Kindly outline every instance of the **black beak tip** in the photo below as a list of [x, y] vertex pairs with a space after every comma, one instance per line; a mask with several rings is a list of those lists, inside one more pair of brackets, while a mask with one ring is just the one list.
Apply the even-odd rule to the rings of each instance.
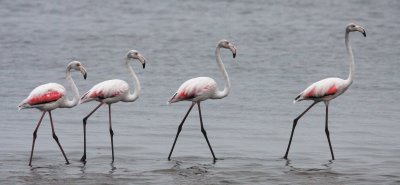
[[143, 68], [144, 70], [145, 68], [145, 63], [142, 64]]
[[364, 30], [363, 34], [365, 38], [366, 36], [366, 32]]
[[233, 58], [237, 57], [236, 56], [236, 53], [233, 53]]
[[84, 74], [84, 78], [86, 81], [87, 75], [87, 73]]

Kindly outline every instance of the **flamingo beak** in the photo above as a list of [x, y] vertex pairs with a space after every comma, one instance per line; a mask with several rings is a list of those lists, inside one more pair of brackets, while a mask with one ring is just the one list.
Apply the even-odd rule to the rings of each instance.
[[236, 50], [235, 46], [231, 45], [229, 48], [233, 54], [233, 58], [237, 57], [236, 56]]
[[140, 55], [138, 58], [138, 59], [141, 63], [143, 67], [143, 69], [145, 69], [146, 61], [146, 59], [142, 56]]
[[362, 33], [364, 37], [366, 37], [366, 33], [364, 28], [360, 26], [356, 27], [359, 28], [357, 30]]
[[86, 80], [87, 76], [87, 73], [84, 67], [80, 67], [80, 71], [82, 74], [85, 80]]

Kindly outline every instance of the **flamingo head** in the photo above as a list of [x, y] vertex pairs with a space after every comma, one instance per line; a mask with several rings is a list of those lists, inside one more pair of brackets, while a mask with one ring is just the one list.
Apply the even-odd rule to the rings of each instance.
[[233, 53], [233, 58], [235, 58], [236, 54], [236, 47], [232, 44], [234, 43], [232, 43], [227, 40], [223, 39], [224, 40], [220, 40], [218, 43], [218, 47], [228, 49]]
[[126, 56], [126, 60], [128, 63], [129, 59], [135, 59], [139, 60], [143, 67], [144, 69], [145, 67], [146, 62], [145, 58], [137, 51], [135, 50], [132, 50], [128, 51], [128, 52]]
[[366, 33], [364, 28], [353, 23], [349, 23], [351, 24], [348, 24], [346, 28], [346, 32], [352, 32], [357, 31], [363, 34], [364, 36], [365, 37], [366, 37]]
[[87, 76], [87, 74], [86, 69], [85, 69], [81, 63], [82, 62], [77, 61], [73, 61], [69, 63], [67, 67], [67, 71], [71, 71], [72, 69], [78, 71], [80, 71], [82, 74], [85, 80]]

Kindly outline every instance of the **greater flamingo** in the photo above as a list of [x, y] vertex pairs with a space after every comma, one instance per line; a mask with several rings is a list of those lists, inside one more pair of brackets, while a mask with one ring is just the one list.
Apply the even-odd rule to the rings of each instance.
[[23, 109], [32, 108], [36, 108], [43, 112], [37, 124], [36, 128], [33, 133], [33, 140], [30, 158], [29, 165], [31, 167], [32, 158], [38, 129], [46, 112], [50, 113], [49, 114], [53, 137], [57, 143], [65, 159], [67, 164], [69, 164], [69, 162], [60, 143], [55, 131], [52, 118], [51, 111], [57, 108], [71, 108], [77, 105], [79, 101], [79, 92], [71, 76], [71, 69], [76, 70], [81, 72], [85, 80], [87, 75], [87, 74], [85, 69], [79, 61], [73, 61], [68, 64], [66, 72], [66, 80], [68, 81], [73, 93], [73, 99], [69, 101], [66, 95], [66, 89], [62, 85], [55, 83], [49, 83], [41, 85], [32, 90], [28, 97], [21, 102], [18, 106], [19, 110]]
[[361, 32], [366, 38], [366, 34], [365, 29], [351, 22], [345, 29], [345, 43], [349, 60], [350, 66], [349, 75], [346, 80], [338, 78], [328, 78], [318, 81], [314, 83], [308, 87], [295, 98], [294, 102], [305, 100], [313, 100], [314, 102], [303, 112], [299, 116], [295, 118], [293, 122], [293, 126], [290, 138], [284, 159], [287, 159], [288, 154], [290, 147], [294, 131], [298, 121], [302, 116], [316, 104], [322, 101], [325, 103], [326, 108], [325, 127], [325, 131], [328, 141], [332, 158], [334, 161], [334, 155], [331, 144], [329, 131], [328, 126], [328, 109], [330, 100], [334, 99], [346, 91], [353, 82], [354, 74], [354, 58], [351, 47], [349, 44], [349, 33], [356, 31]]
[[218, 90], [216, 82], [214, 79], [207, 77], [199, 77], [188, 80], [181, 85], [177, 91], [168, 101], [169, 105], [171, 103], [182, 101], [191, 101], [192, 103], [190, 107], [179, 126], [177, 132], [175, 139], [168, 157], [169, 161], [178, 137], [182, 129], [182, 127], [187, 117], [195, 104], [197, 103], [198, 107], [201, 127], [201, 131], [204, 136], [215, 161], [218, 159], [215, 156], [207, 136], [206, 130], [204, 129], [201, 112], [200, 106], [200, 102], [209, 99], [221, 99], [225, 97], [229, 94], [230, 88], [230, 83], [229, 78], [221, 59], [220, 52], [220, 48], [230, 49], [233, 54], [234, 59], [236, 55], [236, 49], [234, 45], [230, 42], [226, 40], [222, 40], [218, 42], [215, 52], [217, 64], [224, 77], [225, 86], [223, 91]]
[[138, 99], [140, 92], [141, 88], [139, 80], [131, 66], [129, 64], [130, 59], [135, 59], [139, 60], [145, 69], [145, 59], [138, 51], [134, 50], [130, 50], [126, 55], [125, 60], [125, 64], [131, 76], [135, 82], [136, 89], [135, 87], [133, 94], [130, 93], [128, 83], [122, 80], [116, 79], [104, 81], [95, 85], [87, 92], [81, 97], [81, 103], [89, 102], [94, 100], [100, 102], [98, 106], [93, 109], [83, 120], [84, 142], [84, 153], [81, 159], [82, 163], [86, 161], [86, 126], [87, 120], [98, 108], [104, 104], [108, 104], [109, 120], [109, 130], [111, 138], [112, 162], [114, 162], [114, 156], [113, 137], [114, 133], [112, 129], [111, 118], [111, 104], [121, 101], [124, 102], [132, 102]]

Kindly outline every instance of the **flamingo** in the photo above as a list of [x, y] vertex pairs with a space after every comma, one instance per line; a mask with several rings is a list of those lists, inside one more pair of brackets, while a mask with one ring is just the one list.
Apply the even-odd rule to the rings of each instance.
[[60, 143], [55, 131], [52, 118], [51, 111], [57, 108], [71, 108], [77, 105], [79, 100], [79, 92], [71, 76], [71, 70], [75, 70], [80, 71], [85, 79], [86, 79], [87, 74], [85, 69], [79, 61], [73, 61], [68, 64], [66, 72], [66, 80], [68, 81], [73, 93], [73, 99], [69, 101], [66, 95], [66, 89], [62, 85], [55, 83], [49, 83], [41, 85], [32, 90], [28, 97], [21, 102], [18, 106], [19, 110], [24, 109], [32, 108], [36, 108], [43, 112], [35, 129], [33, 133], [33, 140], [30, 158], [29, 165], [31, 167], [33, 153], [38, 129], [46, 113], [48, 111], [50, 120], [53, 138], [57, 143], [66, 161], [66, 164], [70, 164]]
[[173, 96], [169, 99], [167, 103], [169, 104], [181, 101], [191, 101], [192, 103], [190, 107], [179, 126], [177, 132], [176, 136], [168, 157], [168, 161], [170, 159], [178, 137], [182, 129], [182, 127], [187, 117], [195, 104], [197, 104], [199, 113], [201, 127], [201, 131], [205, 138], [215, 162], [217, 159], [215, 156], [207, 136], [206, 130], [204, 129], [201, 112], [200, 102], [209, 99], [221, 99], [225, 97], [229, 94], [230, 90], [230, 83], [229, 78], [221, 59], [220, 52], [220, 48], [229, 49], [233, 54], [234, 59], [236, 55], [236, 49], [234, 45], [230, 42], [226, 40], [222, 40], [218, 42], [215, 50], [216, 58], [217, 63], [220, 70], [223, 74], [225, 85], [224, 89], [222, 91], [218, 90], [217, 84], [215, 80], [209, 77], [199, 77], [188, 80], [182, 84]]
[[288, 154], [290, 147], [294, 131], [297, 124], [298, 120], [316, 104], [322, 101], [325, 103], [326, 110], [325, 123], [325, 131], [328, 141], [332, 158], [334, 161], [334, 154], [332, 148], [328, 126], [328, 112], [329, 102], [333, 99], [344, 93], [349, 87], [352, 84], [354, 76], [354, 58], [351, 47], [349, 44], [349, 33], [356, 31], [361, 32], [366, 38], [366, 33], [363, 27], [357, 25], [353, 23], [347, 25], [345, 32], [345, 43], [349, 60], [350, 66], [349, 75], [347, 79], [333, 78], [327, 78], [316, 82], [312, 84], [303, 91], [295, 98], [294, 103], [304, 100], [313, 100], [314, 102], [303, 112], [299, 116], [295, 118], [293, 122], [293, 126], [290, 138], [286, 152], [283, 158], [287, 159]]
[[130, 59], [135, 59], [139, 60], [145, 69], [145, 59], [138, 51], [134, 50], [130, 50], [126, 55], [125, 60], [125, 64], [131, 76], [135, 82], [136, 89], [135, 87], [133, 94], [130, 93], [128, 83], [122, 80], [116, 79], [104, 81], [95, 85], [87, 92], [81, 97], [81, 103], [89, 102], [94, 100], [100, 102], [98, 106], [93, 109], [83, 120], [84, 142], [84, 153], [81, 159], [82, 162], [86, 162], [86, 129], [87, 119], [99, 108], [104, 104], [108, 104], [109, 122], [109, 130], [111, 138], [112, 162], [114, 162], [114, 156], [113, 137], [114, 133], [112, 129], [111, 116], [111, 104], [121, 101], [124, 102], [133, 102], [138, 99], [140, 92], [141, 88], [139, 80], [131, 66], [129, 64]]

